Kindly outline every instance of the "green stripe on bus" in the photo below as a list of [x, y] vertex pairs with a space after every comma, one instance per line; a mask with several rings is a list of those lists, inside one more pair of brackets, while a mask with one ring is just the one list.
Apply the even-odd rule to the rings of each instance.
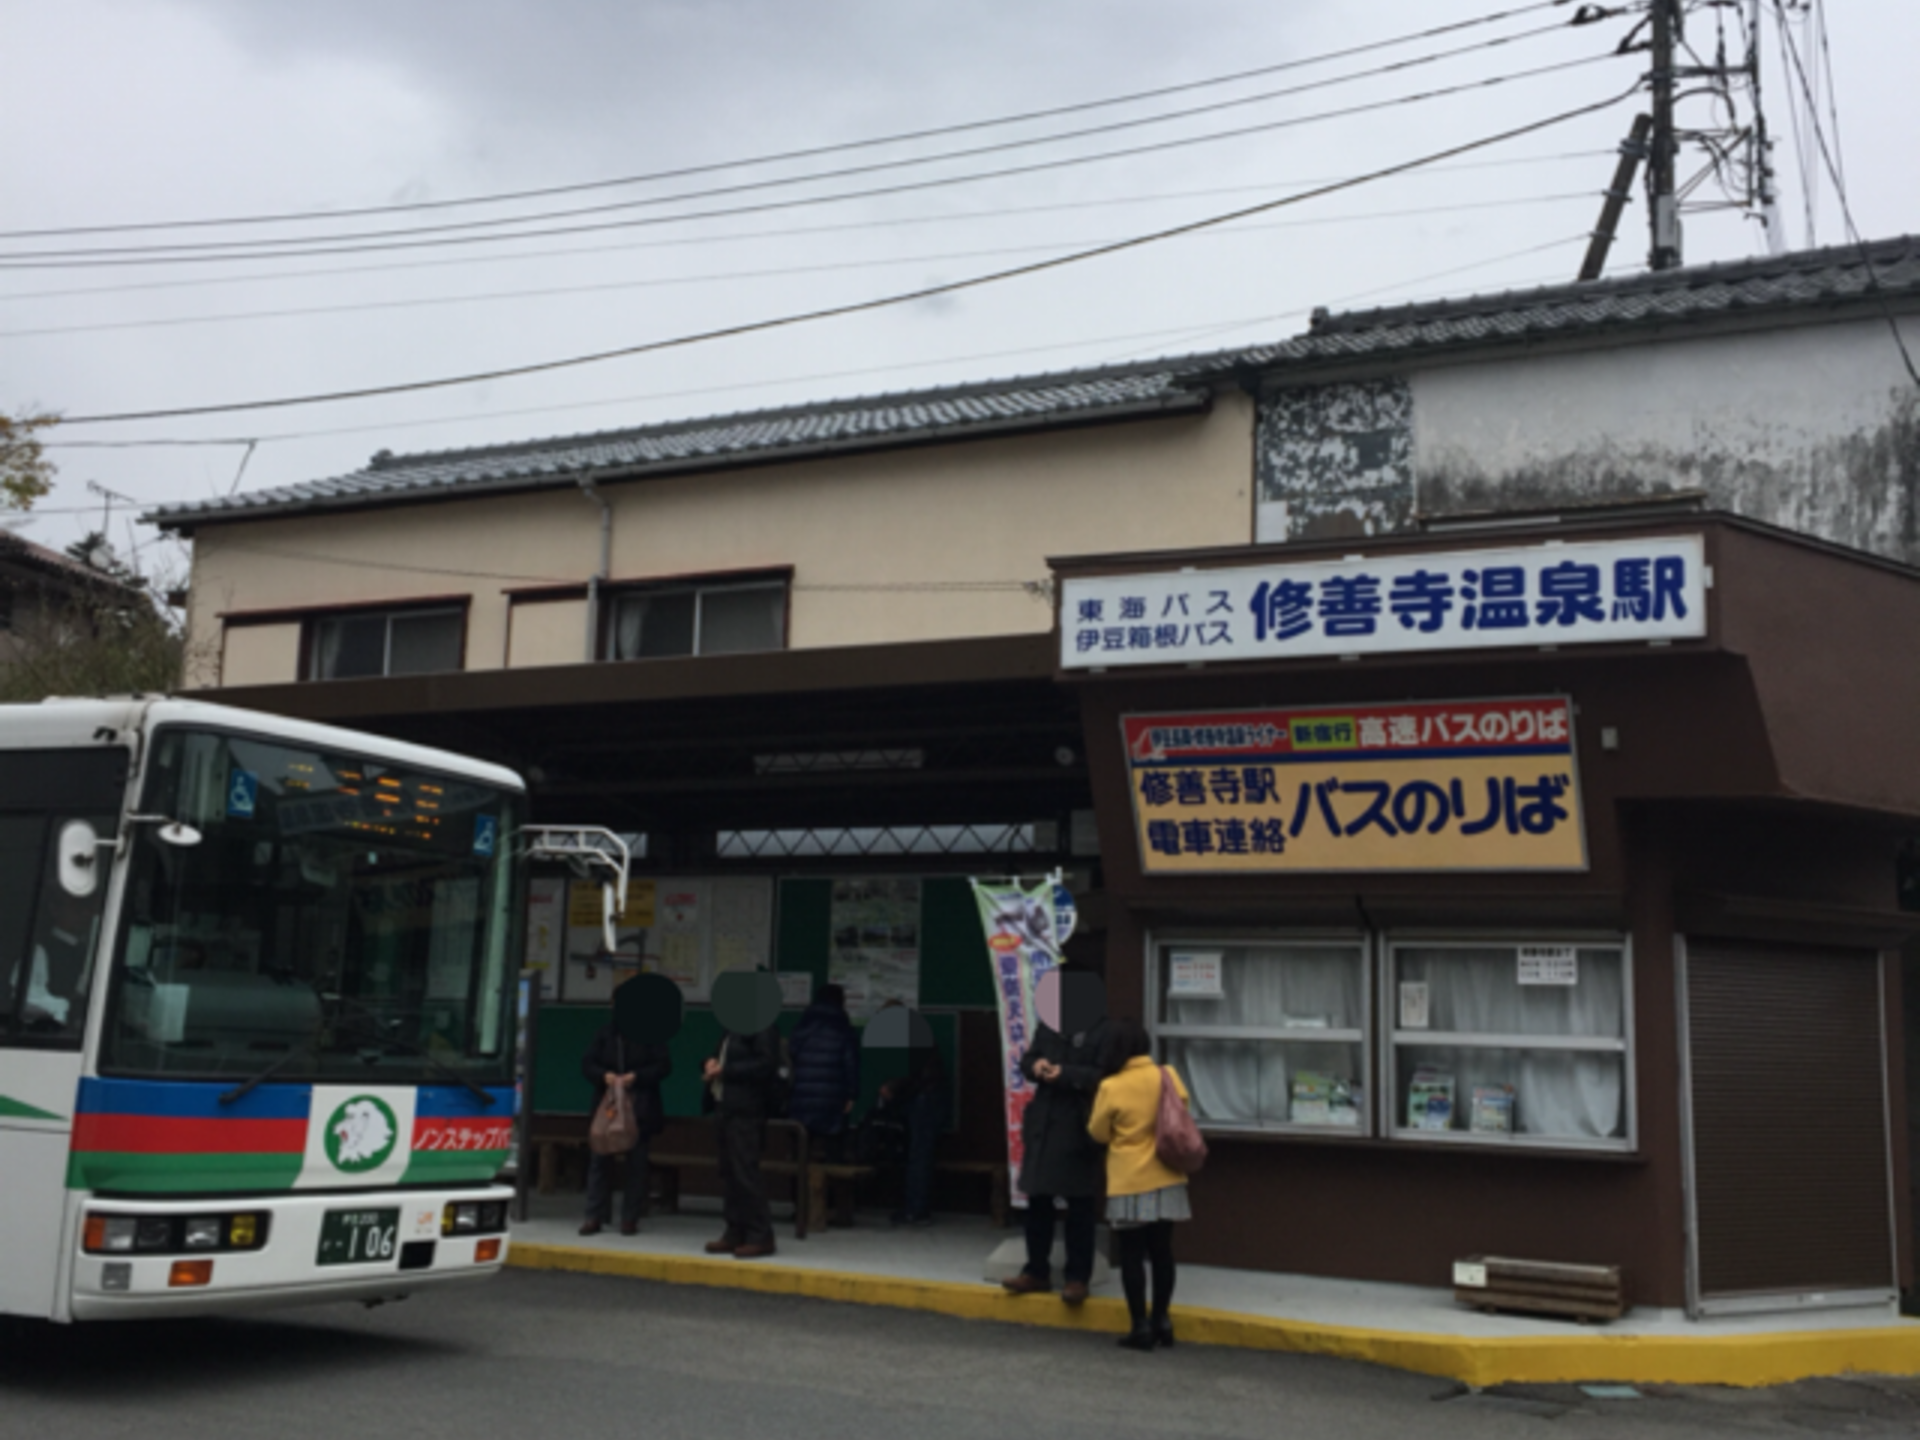
[[506, 1149], [487, 1151], [448, 1151], [444, 1152], [414, 1151], [402, 1179], [402, 1184], [418, 1184], [492, 1180], [510, 1155]]
[[291, 1189], [303, 1169], [303, 1154], [159, 1154], [116, 1152], [81, 1152], [70, 1155], [67, 1183], [69, 1188], [155, 1194], [174, 1193], [201, 1193], [230, 1189]]
[[17, 1118], [61, 1121], [66, 1117], [21, 1102], [0, 1094], [0, 1118]]

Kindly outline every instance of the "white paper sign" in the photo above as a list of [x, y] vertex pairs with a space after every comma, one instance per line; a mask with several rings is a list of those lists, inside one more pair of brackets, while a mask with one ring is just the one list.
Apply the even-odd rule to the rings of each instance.
[[1401, 1029], [1428, 1029], [1430, 1024], [1430, 995], [1428, 983], [1407, 981], [1399, 985], [1399, 1025]]
[[1577, 948], [1570, 946], [1533, 946], [1519, 948], [1517, 981], [1521, 985], [1546, 985], [1573, 986], [1578, 984]]
[[1457, 1288], [1486, 1288], [1488, 1283], [1487, 1268], [1484, 1263], [1458, 1261], [1453, 1264], [1453, 1283]]
[[1697, 638], [1706, 635], [1704, 540], [1696, 535], [1460, 550], [1434, 550], [1238, 567], [1066, 579], [1060, 601], [1060, 666], [1067, 670], [1180, 663], [1636, 642]]
[[1223, 998], [1222, 981], [1223, 952], [1173, 952], [1170, 958], [1168, 997], [1172, 999]]
[[811, 1001], [815, 981], [811, 972], [775, 972], [782, 994], [782, 1006], [786, 1008], [805, 1008]]

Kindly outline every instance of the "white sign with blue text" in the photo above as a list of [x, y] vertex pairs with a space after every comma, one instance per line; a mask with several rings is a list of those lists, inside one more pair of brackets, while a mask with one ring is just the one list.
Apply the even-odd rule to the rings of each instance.
[[1066, 579], [1061, 590], [1061, 666], [1076, 669], [1196, 662], [1677, 640], [1706, 635], [1706, 592], [1710, 585], [1701, 536], [1680, 536], [1383, 555], [1229, 568]]

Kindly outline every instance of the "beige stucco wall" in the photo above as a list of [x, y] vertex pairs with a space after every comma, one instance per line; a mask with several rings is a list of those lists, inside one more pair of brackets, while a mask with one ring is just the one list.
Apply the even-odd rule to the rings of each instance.
[[[518, 603], [512, 606], [507, 664], [513, 668], [587, 659], [586, 631], [588, 607], [586, 601], [543, 601], [535, 603]], [[469, 654], [469, 668], [480, 668], [486, 661]]]
[[225, 633], [221, 669], [226, 684], [269, 684], [289, 682], [299, 678], [297, 671], [302, 628], [298, 623], [230, 626]]
[[[1246, 397], [1229, 393], [1209, 414], [602, 486], [615, 511], [611, 578], [626, 581], [766, 567], [793, 568], [790, 645], [811, 648], [1045, 631], [1052, 621], [1045, 590], [1048, 555], [1240, 543], [1251, 539], [1252, 405]], [[208, 527], [195, 536], [191, 622], [196, 640], [218, 646], [223, 613], [471, 594], [467, 650], [469, 669], [507, 664], [508, 589], [586, 580], [599, 560], [599, 510], [574, 489], [327, 516]], [[576, 663], [581, 657], [581, 623], [574, 606], [520, 606], [510, 663]], [[247, 649], [242, 670], [230, 646], [224, 684], [290, 676], [298, 640], [280, 636], [285, 657]]]

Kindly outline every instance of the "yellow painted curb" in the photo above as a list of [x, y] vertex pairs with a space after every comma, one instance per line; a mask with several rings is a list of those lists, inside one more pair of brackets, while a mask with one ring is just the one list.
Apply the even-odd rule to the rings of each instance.
[[[1180, 1342], [1347, 1358], [1457, 1380], [1470, 1385], [1596, 1381], [1709, 1384], [1751, 1387], [1849, 1373], [1920, 1375], [1920, 1323], [1762, 1334], [1656, 1336], [1583, 1332], [1544, 1337], [1475, 1337], [1342, 1326], [1176, 1306]], [[1042, 1297], [1013, 1297], [995, 1287], [668, 1255], [624, 1253], [580, 1247], [521, 1243], [511, 1247], [508, 1264], [522, 1268], [608, 1275], [925, 1311], [963, 1318], [1117, 1334], [1127, 1328], [1125, 1305], [1117, 1299], [1095, 1298], [1076, 1311]]]

